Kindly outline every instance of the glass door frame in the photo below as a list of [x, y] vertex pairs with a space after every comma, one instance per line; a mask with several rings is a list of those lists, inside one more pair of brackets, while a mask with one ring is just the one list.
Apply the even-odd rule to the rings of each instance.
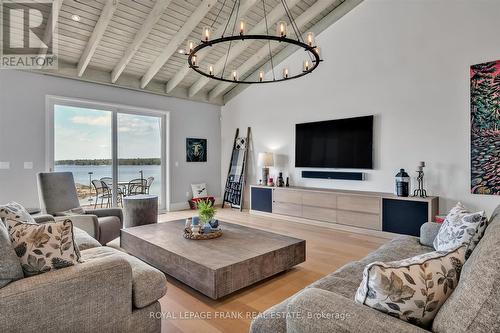
[[[55, 147], [55, 136], [54, 109], [55, 105], [101, 110], [111, 112], [112, 118], [111, 126], [112, 160], [113, 193], [117, 193], [118, 171], [118, 114], [125, 114], [156, 117], [161, 118], [161, 204], [158, 209], [163, 212], [170, 210], [171, 198], [170, 164], [169, 155], [170, 148], [169, 144], [170, 122], [170, 112], [168, 111], [145, 108], [119, 104], [82, 99], [65, 97], [50, 95], [46, 95], [46, 126], [45, 145], [46, 147], [45, 168], [48, 173], [54, 171]], [[113, 206], [117, 207], [116, 196], [113, 196]]]

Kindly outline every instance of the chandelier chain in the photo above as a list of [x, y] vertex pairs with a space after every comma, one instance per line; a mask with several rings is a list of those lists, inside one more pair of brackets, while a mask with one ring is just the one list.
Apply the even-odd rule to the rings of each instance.
[[[268, 46], [270, 59], [272, 72], [273, 78], [273, 82], [276, 78], [275, 77], [274, 64], [272, 52], [271, 47], [271, 42], [272, 41], [268, 40]], [[262, 0], [264, 13], [265, 20], [266, 26], [266, 34], [270, 35], [269, 34], [269, 31], [268, 24], [266, 8], [265, 4], [265, 0]]]
[[[231, 18], [234, 12], [234, 10], [236, 6], [236, 2], [240, 0], [235, 0], [234, 4], [233, 5], [229, 16], [224, 29], [222, 35], [223, 38], [225, 34], [228, 26], [231, 20]], [[236, 16], [235, 19], [235, 23], [237, 19], [237, 17]]]
[[225, 6], [227, 0], [224, 0], [224, 1], [216, 16], [211, 25], [211, 28], [213, 28], [222, 11]]
[[[221, 76], [221, 78], [223, 78], [225, 73], [226, 68], [229, 55], [231, 50], [232, 42], [231, 40], [229, 43], [228, 51], [226, 54], [225, 60]], [[236, 27], [237, 19], [239, 14], [240, 4], [241, 1], [239, 0], [234, 0], [238, 2], [237, 3], [237, 9], [234, 21], [232, 32], [234, 36], [234, 34]], [[235, 6], [234, 7], [233, 5], [233, 11]], [[228, 23], [230, 20], [229, 18]]]
[[296, 36], [298, 40], [303, 42], [302, 37], [300, 33], [300, 30], [296, 28], [295, 22], [288, 6], [285, 0], [281, 0], [281, 2], [285, 10], [285, 12], [288, 18]]

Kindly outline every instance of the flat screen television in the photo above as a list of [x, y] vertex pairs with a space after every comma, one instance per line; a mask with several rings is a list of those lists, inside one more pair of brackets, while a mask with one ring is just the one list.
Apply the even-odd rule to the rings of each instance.
[[316, 122], [296, 124], [295, 167], [330, 168], [367, 169], [373, 169], [373, 116], [359, 117]]

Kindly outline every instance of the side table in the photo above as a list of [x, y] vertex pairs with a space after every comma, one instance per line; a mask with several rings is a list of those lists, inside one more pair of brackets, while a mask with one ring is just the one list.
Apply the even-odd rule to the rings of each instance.
[[141, 194], [139, 195], [127, 196], [123, 198], [123, 211], [124, 219], [123, 224], [124, 228], [134, 227], [137, 226], [157, 223], [158, 219], [158, 195], [153, 195]]

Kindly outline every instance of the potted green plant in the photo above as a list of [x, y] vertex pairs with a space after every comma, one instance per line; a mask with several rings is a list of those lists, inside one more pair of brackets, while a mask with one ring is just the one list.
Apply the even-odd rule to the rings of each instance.
[[214, 216], [216, 212], [216, 210], [213, 206], [211, 202], [207, 200], [200, 200], [197, 204], [198, 213], [200, 220], [202, 223], [202, 225], [206, 225], [205, 224], [210, 222]]

